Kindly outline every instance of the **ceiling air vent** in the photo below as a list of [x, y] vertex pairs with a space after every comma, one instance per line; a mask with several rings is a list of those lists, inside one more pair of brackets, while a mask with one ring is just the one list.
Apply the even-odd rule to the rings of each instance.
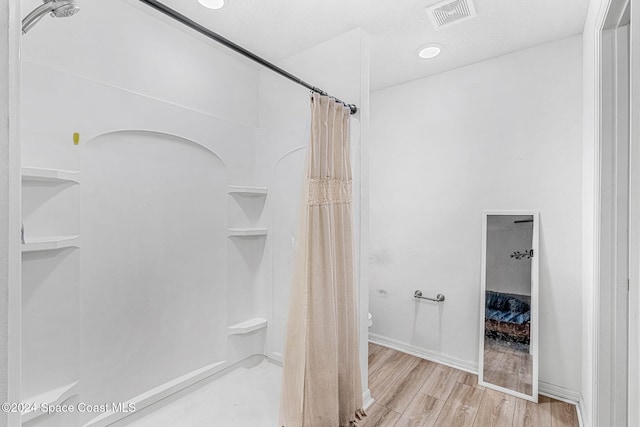
[[426, 10], [436, 30], [461, 22], [476, 16], [475, 8], [471, 0], [447, 0], [426, 8]]

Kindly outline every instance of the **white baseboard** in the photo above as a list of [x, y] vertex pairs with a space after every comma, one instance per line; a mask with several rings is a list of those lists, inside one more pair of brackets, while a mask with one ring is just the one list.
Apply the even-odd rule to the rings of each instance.
[[[478, 373], [478, 366], [477, 362], [466, 361], [440, 353], [431, 351], [379, 335], [370, 333], [369, 338], [370, 342], [390, 348], [457, 369], [477, 375]], [[543, 381], [539, 381], [539, 394], [578, 406], [578, 412], [581, 416], [581, 410], [585, 406], [581, 404], [582, 400], [581, 393]]]
[[539, 381], [539, 394], [556, 399], [557, 400], [575, 405], [578, 405], [581, 399], [581, 393], [559, 386], [542, 381]]
[[366, 410], [376, 401], [372, 398], [370, 389], [367, 389], [363, 394], [363, 409]]
[[436, 352], [431, 351], [372, 333], [369, 333], [369, 341], [373, 343], [406, 353], [447, 366], [470, 373], [477, 374], [478, 370], [478, 366], [477, 362], [473, 362], [467, 361]]
[[587, 417], [586, 419], [585, 412], [584, 412], [586, 409], [584, 399], [584, 397], [581, 392], [580, 395], [578, 406], [578, 418], [580, 427], [588, 427], [586, 423]]

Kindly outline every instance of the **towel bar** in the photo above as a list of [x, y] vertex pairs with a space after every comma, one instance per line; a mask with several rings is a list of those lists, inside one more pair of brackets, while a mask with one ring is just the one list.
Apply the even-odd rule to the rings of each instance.
[[414, 298], [423, 299], [432, 301], [437, 302], [442, 302], [445, 300], [445, 296], [442, 294], [437, 294], [436, 299], [432, 298], [424, 297], [421, 291], [420, 290], [416, 290], [414, 294]]

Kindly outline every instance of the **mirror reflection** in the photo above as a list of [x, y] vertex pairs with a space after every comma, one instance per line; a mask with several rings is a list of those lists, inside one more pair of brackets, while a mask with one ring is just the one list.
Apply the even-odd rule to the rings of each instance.
[[534, 215], [486, 215], [485, 258], [485, 285], [483, 361], [481, 368], [483, 382], [532, 397], [537, 389], [534, 385], [534, 347], [531, 339], [532, 311], [532, 285], [534, 258], [537, 254], [534, 245]]

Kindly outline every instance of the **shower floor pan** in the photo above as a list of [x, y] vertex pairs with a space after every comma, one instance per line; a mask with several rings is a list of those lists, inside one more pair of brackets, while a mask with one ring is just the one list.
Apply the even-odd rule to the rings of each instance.
[[111, 425], [113, 426], [146, 427], [254, 427], [273, 427], [278, 422], [279, 397], [282, 368], [264, 358], [261, 358], [251, 364], [246, 363], [223, 376], [179, 397], [169, 397], [157, 403]]

